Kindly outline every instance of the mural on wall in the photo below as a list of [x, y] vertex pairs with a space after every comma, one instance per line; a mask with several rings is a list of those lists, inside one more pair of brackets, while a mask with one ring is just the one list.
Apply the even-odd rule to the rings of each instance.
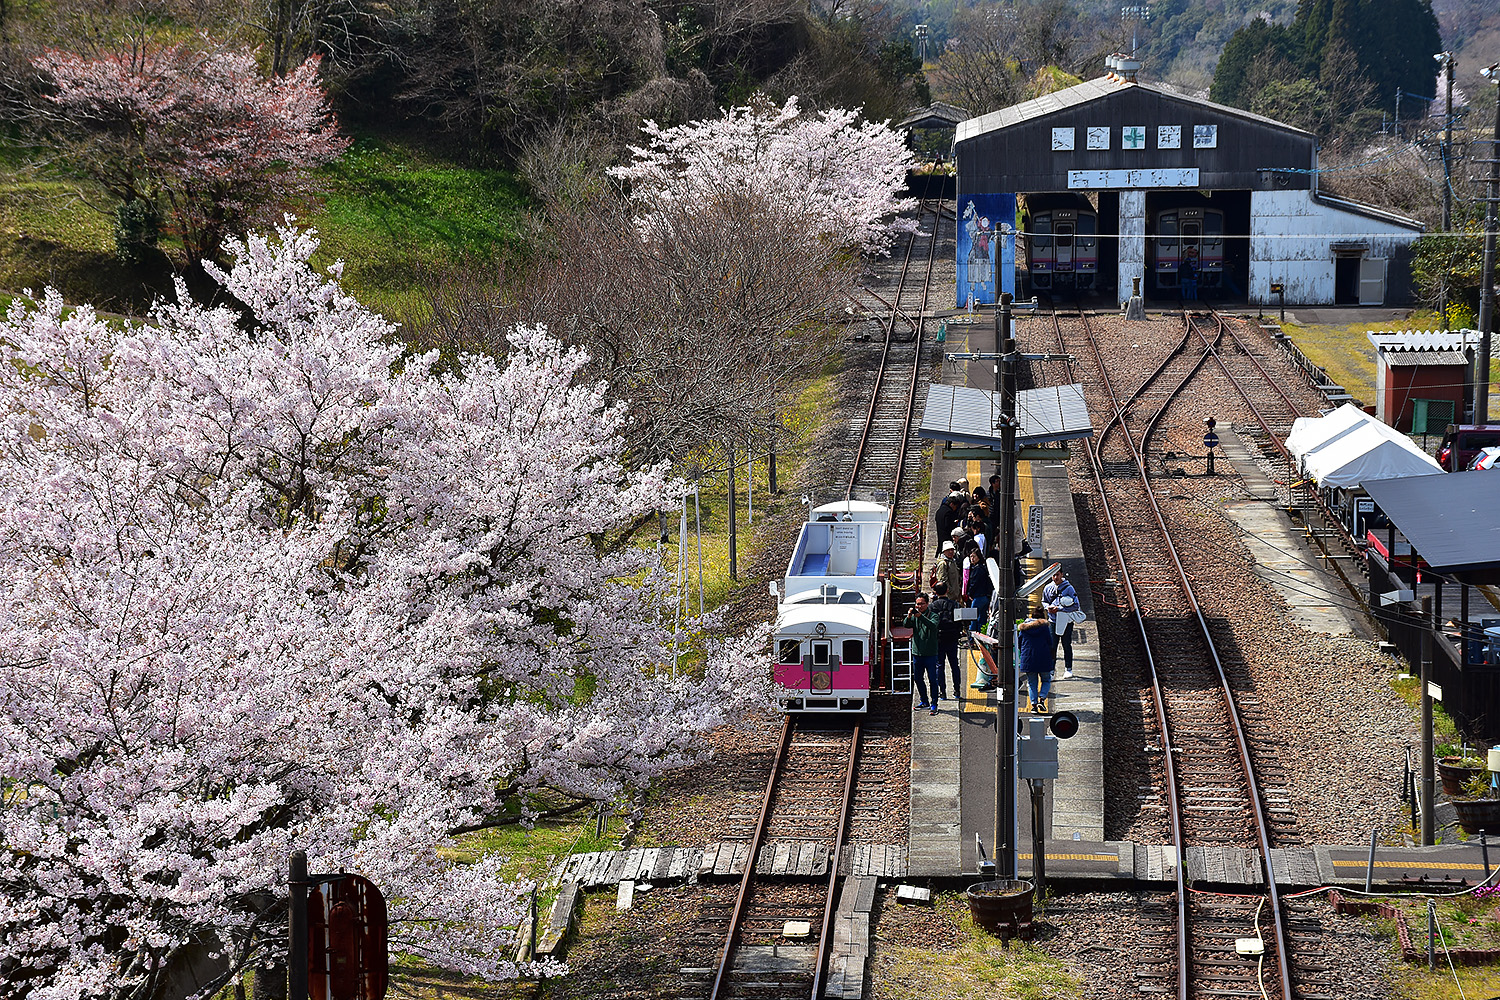
[[999, 291], [1015, 293], [1016, 198], [1015, 194], [977, 194], [963, 196], [957, 239], [957, 305], [962, 308], [997, 302], [996, 277], [1000, 280]]

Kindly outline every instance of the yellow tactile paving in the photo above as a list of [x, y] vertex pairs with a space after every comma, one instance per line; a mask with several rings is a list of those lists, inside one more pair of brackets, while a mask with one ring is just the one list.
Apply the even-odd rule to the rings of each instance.
[[[1402, 861], [1376, 861], [1374, 867], [1379, 868], [1400, 869], [1409, 871], [1417, 869], [1456, 870], [1483, 870], [1484, 866], [1479, 863], [1428, 862], [1413, 858]], [[1351, 867], [1364, 869], [1368, 861], [1352, 859], [1332, 859], [1332, 864], [1336, 867]]]

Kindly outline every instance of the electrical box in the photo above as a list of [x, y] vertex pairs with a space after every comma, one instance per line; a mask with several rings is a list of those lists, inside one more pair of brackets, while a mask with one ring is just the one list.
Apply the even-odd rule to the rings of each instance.
[[1028, 721], [1027, 729], [1018, 742], [1018, 774], [1021, 779], [1056, 779], [1059, 773], [1058, 739], [1048, 732], [1048, 721], [1044, 718], [1031, 717]]

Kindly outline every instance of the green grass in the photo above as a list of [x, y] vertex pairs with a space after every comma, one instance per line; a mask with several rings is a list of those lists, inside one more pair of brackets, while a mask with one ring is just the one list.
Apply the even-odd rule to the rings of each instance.
[[[426, 315], [428, 288], [455, 267], [477, 265], [481, 274], [502, 258], [523, 256], [526, 252], [525, 215], [530, 203], [523, 184], [509, 171], [468, 167], [440, 160], [413, 147], [361, 136], [341, 159], [319, 172], [328, 195], [321, 205], [305, 213], [300, 222], [318, 228], [323, 245], [314, 263], [321, 266], [344, 259], [344, 288], [369, 306], [401, 322]], [[0, 157], [0, 289], [58, 287], [70, 302], [90, 302], [101, 309], [140, 314], [156, 296], [171, 292], [170, 273], [164, 265], [133, 270], [114, 259], [112, 201], [88, 179], [28, 166], [24, 152], [8, 146]]]
[[[888, 932], [881, 932], [872, 977], [875, 1000], [960, 1000], [971, 997], [1002, 998], [1009, 1000], [1051, 1000], [1080, 996], [1083, 984], [1067, 970], [1062, 961], [1028, 942], [1012, 941], [1006, 944], [975, 926], [959, 893], [948, 893], [935, 899], [936, 914], [957, 927], [952, 945], [932, 947], [911, 943], [886, 944]], [[882, 918], [893, 916], [888, 908]]]
[[362, 137], [336, 162], [319, 173], [329, 193], [321, 209], [306, 220], [319, 231], [323, 244], [316, 262], [325, 264], [341, 257], [346, 263], [343, 286], [367, 305], [400, 320], [425, 314], [427, 290], [434, 275], [458, 264], [486, 262], [525, 252], [523, 217], [529, 203], [522, 183], [508, 171], [464, 167], [435, 160], [416, 149]]

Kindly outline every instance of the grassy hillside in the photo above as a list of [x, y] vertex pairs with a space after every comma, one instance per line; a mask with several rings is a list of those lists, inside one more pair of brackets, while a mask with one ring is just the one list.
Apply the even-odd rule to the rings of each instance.
[[[398, 320], [408, 321], [426, 310], [425, 289], [447, 268], [462, 262], [481, 263], [526, 254], [525, 223], [529, 201], [523, 185], [509, 171], [470, 168], [446, 161], [411, 145], [367, 135], [358, 137], [347, 153], [320, 173], [328, 194], [319, 207], [302, 215], [302, 222], [318, 229], [323, 241], [320, 263], [345, 260], [345, 287], [367, 304]], [[0, 152], [0, 290], [57, 287], [70, 302], [89, 302], [105, 310], [141, 314], [154, 298], [171, 292], [171, 271], [164, 260], [132, 269], [114, 259], [111, 203], [90, 181], [41, 163], [35, 151], [11, 148]]]

